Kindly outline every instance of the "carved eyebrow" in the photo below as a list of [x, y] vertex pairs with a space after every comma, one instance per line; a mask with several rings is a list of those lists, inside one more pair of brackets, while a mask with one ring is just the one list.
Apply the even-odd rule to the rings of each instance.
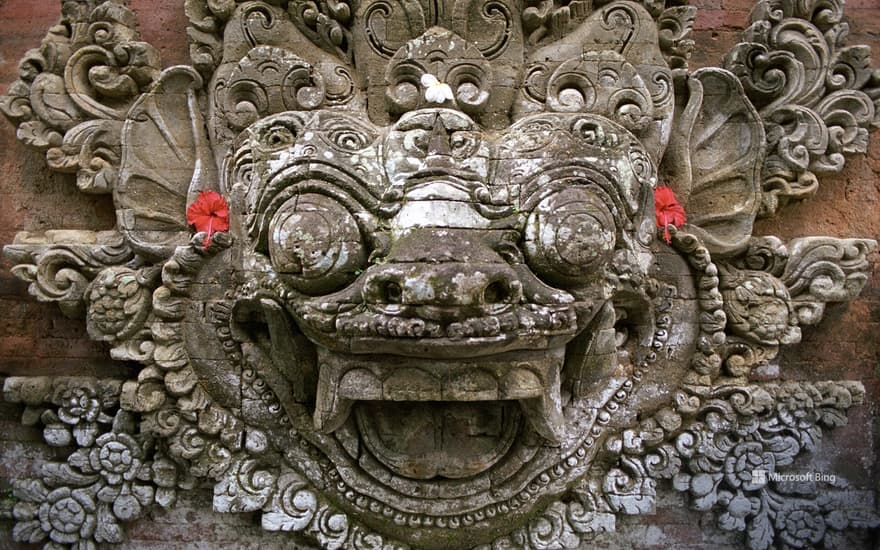
[[[598, 196], [603, 198], [610, 210], [619, 212], [615, 217], [621, 216], [628, 217], [632, 214], [631, 209], [627, 207], [627, 202], [613, 174], [597, 166], [582, 162], [562, 161], [541, 166], [539, 172], [532, 175], [521, 184], [524, 209], [532, 208], [548, 195], [574, 185], [581, 185], [601, 191]], [[542, 181], [545, 177], [548, 181], [546, 183]]]
[[433, 126], [432, 122], [424, 119], [411, 119], [403, 121], [391, 129], [398, 131], [408, 131], [418, 129], [431, 130]]
[[434, 129], [435, 121], [439, 118], [442, 123], [447, 130], [455, 131], [462, 130], [478, 130], [471, 120], [454, 115], [441, 113], [426, 114], [422, 112], [416, 115], [402, 118], [396, 125], [392, 127], [392, 131], [407, 131], [416, 129], [429, 130]]

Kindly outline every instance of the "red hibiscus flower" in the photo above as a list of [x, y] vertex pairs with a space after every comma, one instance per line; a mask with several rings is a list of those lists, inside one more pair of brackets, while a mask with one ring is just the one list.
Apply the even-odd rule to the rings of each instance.
[[194, 202], [189, 205], [186, 212], [187, 222], [195, 228], [196, 232], [206, 232], [203, 248], [207, 249], [210, 245], [212, 235], [217, 232], [227, 231], [229, 227], [229, 211], [227, 202], [220, 194], [214, 191], [201, 191]]
[[677, 201], [674, 193], [671, 188], [664, 186], [660, 186], [655, 189], [655, 206], [656, 222], [658, 227], [663, 229], [663, 238], [667, 244], [671, 244], [671, 236], [668, 229], [669, 224], [678, 227], [684, 224], [687, 220], [684, 208]]

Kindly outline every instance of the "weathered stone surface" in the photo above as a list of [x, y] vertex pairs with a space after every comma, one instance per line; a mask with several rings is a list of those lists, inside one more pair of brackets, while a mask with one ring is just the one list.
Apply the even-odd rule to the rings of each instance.
[[[853, 300], [868, 280], [872, 239], [812, 237], [783, 241], [755, 232], [755, 218], [802, 194], [774, 187], [781, 159], [796, 165], [799, 180], [843, 163], [839, 153], [864, 151], [877, 94], [864, 47], [844, 47], [837, 3], [817, 15], [802, 6], [760, 4], [745, 43], [733, 48], [725, 69], [687, 70], [692, 10], [631, 2], [512, 5], [503, 2], [377, 3], [186, 3], [193, 66], [161, 70], [155, 48], [139, 40], [133, 12], [115, 1], [70, 5], [10, 89], [2, 107], [27, 144], [46, 151], [50, 168], [75, 173], [82, 192], [113, 192], [117, 232], [60, 231], [22, 235], [5, 253], [34, 296], [85, 318], [89, 337], [111, 344], [111, 357], [139, 364], [125, 379], [7, 378], [5, 399], [28, 404], [22, 420], [42, 424], [47, 444], [75, 449], [14, 486], [16, 540], [84, 546], [124, 541], [122, 526], [155, 505], [168, 507], [198, 479], [210, 480], [216, 512], [260, 514], [262, 527], [324, 548], [411, 547], [573, 548], [603, 541], [624, 516], [650, 514], [666, 481], [751, 547], [835, 545], [878, 523], [872, 501], [850, 493], [799, 492], [756, 475], [782, 472], [865, 397], [862, 384], [850, 382], [757, 383], [779, 372], [779, 351], [802, 340], [802, 327], [819, 324], [828, 303]], [[827, 72], [828, 82], [767, 102], [755, 50], [796, 65], [792, 87]], [[672, 187], [689, 218], [669, 225], [654, 208], [658, 186]], [[229, 202], [197, 222], [188, 210], [208, 190]], [[796, 139], [819, 142], [808, 165], [800, 166]], [[822, 123], [791, 128], [789, 113], [814, 113]], [[826, 42], [805, 53], [797, 44], [821, 31]], [[836, 105], [861, 105], [849, 119]]]

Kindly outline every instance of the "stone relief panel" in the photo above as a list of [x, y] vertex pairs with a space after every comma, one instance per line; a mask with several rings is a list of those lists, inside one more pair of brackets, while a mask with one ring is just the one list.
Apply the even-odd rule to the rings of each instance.
[[129, 379], [14, 377], [5, 381], [4, 399], [26, 405], [22, 422], [42, 425], [47, 444], [72, 450], [64, 462], [47, 463], [40, 478], [15, 483], [15, 539], [54, 548], [91, 548], [125, 541], [124, 526], [154, 506], [173, 507], [178, 491], [210, 482], [218, 513], [260, 512], [262, 527], [326, 548], [575, 548], [600, 543], [621, 516], [651, 514], [660, 487], [687, 494], [693, 509], [713, 513], [720, 529], [738, 533], [747, 547], [840, 547], [880, 523], [875, 503], [837, 491], [794, 491], [772, 478], [818, 447], [824, 429], [841, 425], [866, 392], [858, 381], [786, 382], [775, 380], [781, 348], [801, 342], [801, 327], [818, 324], [828, 303], [849, 301], [863, 289], [875, 240], [808, 236], [790, 241], [754, 233], [754, 221], [815, 190], [817, 173], [841, 169], [845, 153], [863, 153], [879, 115], [880, 85], [864, 46], [846, 46], [842, 2], [760, 2], [746, 35], [720, 67], [688, 71], [694, 8], [655, 2], [362, 1], [358, 2], [186, 1], [192, 64], [161, 70], [154, 48], [139, 40], [134, 13], [119, 1], [63, 2], [62, 20], [21, 62], [21, 76], [0, 104], [25, 143], [43, 150], [51, 169], [75, 173], [81, 191], [111, 193], [118, 220], [115, 231], [22, 233], [3, 250], [35, 299], [58, 303], [65, 314], [83, 319], [90, 338], [107, 343], [112, 357], [140, 365]]

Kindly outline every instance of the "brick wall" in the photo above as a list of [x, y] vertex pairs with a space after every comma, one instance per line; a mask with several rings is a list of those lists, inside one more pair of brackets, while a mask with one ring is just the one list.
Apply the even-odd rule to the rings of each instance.
[[[830, 306], [820, 327], [805, 329], [803, 343], [784, 353], [781, 372], [784, 379], [861, 379], [868, 391], [866, 403], [850, 412], [850, 425], [826, 434], [815, 468], [840, 474], [861, 490], [878, 490], [880, 464], [875, 451], [880, 435], [880, 255], [872, 255], [874, 273], [860, 297], [848, 305]], [[55, 375], [72, 373], [105, 376], [123, 376], [134, 371], [132, 366], [111, 361], [102, 345], [88, 341], [83, 322], [66, 319], [54, 305], [40, 304], [28, 296], [26, 285], [11, 276], [9, 261], [0, 260], [0, 379], [12, 375]], [[16, 231], [53, 229], [109, 229], [115, 225], [110, 197], [79, 194], [70, 176], [51, 173], [45, 168], [43, 157], [17, 142], [11, 125], [0, 125], [0, 246], [11, 242]], [[880, 237], [880, 135], [875, 134], [868, 156], [850, 158], [843, 174], [824, 178], [816, 198], [784, 209], [782, 217], [758, 223], [756, 234], [775, 234], [785, 239], [809, 235]], [[185, 497], [173, 513], [158, 512], [130, 527], [128, 548], [282, 548], [289, 539], [262, 533], [253, 515], [216, 515], [210, 512], [210, 490], [205, 488]], [[624, 548], [717, 548], [737, 545], [737, 538], [717, 531], [706, 516], [687, 510], [682, 496], [664, 490], [655, 516], [621, 519], [618, 538], [610, 542]], [[18, 61], [27, 49], [38, 46], [46, 30], [57, 21], [60, 2], [49, 0], [0, 0], [0, 94], [16, 78]], [[20, 407], [0, 402], [0, 502], [8, 493], [9, 480], [35, 474], [42, 462], [58, 458], [55, 451], [42, 444], [39, 430], [19, 425]], [[692, 62], [692, 67], [715, 65], [739, 37], [751, 7], [750, 0], [699, 0], [695, 37], [699, 45]], [[131, 0], [130, 5], [139, 13], [144, 39], [158, 47], [166, 67], [188, 61], [182, 0]], [[880, 4], [877, 0], [851, 0], [846, 8], [851, 27], [850, 44], [869, 44], [880, 55]], [[0, 520], [0, 548], [28, 548], [11, 542], [11, 521]]]

